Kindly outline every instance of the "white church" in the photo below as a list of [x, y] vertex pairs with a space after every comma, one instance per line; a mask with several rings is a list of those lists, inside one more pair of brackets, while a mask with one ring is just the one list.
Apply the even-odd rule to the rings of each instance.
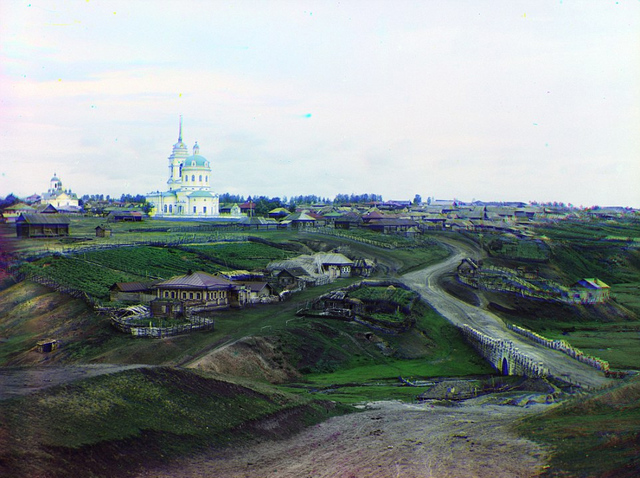
[[63, 189], [62, 183], [55, 172], [50, 181], [50, 186], [47, 192], [42, 194], [41, 200], [41, 204], [50, 204], [59, 210], [74, 211], [80, 210], [78, 196], [70, 190]]
[[167, 182], [169, 190], [165, 192], [158, 191], [147, 194], [146, 199], [152, 206], [150, 216], [158, 218], [169, 218], [200, 219], [219, 217], [219, 199], [217, 194], [213, 194], [210, 189], [211, 169], [211, 164], [205, 157], [201, 156], [197, 141], [193, 148], [193, 154], [189, 155], [188, 148], [182, 140], [182, 116], [180, 122], [178, 142], [174, 144], [172, 153], [169, 157], [169, 178]]

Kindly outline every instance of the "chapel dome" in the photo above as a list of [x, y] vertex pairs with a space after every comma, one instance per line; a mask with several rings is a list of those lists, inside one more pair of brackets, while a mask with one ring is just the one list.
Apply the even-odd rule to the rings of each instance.
[[191, 156], [190, 156], [185, 159], [183, 165], [183, 169], [200, 168], [209, 168], [210, 164], [208, 160], [204, 157], [200, 155], [196, 154]]

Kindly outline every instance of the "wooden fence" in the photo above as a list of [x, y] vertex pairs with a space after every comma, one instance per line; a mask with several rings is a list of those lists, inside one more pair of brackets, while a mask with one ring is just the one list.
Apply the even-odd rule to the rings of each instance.
[[[137, 338], [143, 338], [147, 337], [154, 338], [163, 338], [192, 332], [200, 330], [210, 330], [214, 329], [214, 319], [195, 316], [188, 317], [186, 323], [163, 327], [155, 327], [151, 325], [151, 320], [149, 326], [140, 325], [139, 322], [147, 317], [137, 316], [122, 318], [112, 316], [110, 320], [113, 327], [125, 333], [128, 333]], [[134, 321], [139, 323], [130, 323]]]

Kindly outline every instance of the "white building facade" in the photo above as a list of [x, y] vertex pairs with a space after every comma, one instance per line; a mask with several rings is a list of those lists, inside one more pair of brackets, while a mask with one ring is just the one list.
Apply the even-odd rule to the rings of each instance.
[[50, 179], [50, 186], [47, 192], [42, 194], [41, 201], [42, 204], [50, 204], [59, 210], [75, 210], [79, 209], [79, 201], [76, 194], [71, 192], [71, 190], [64, 190], [61, 181], [54, 172], [54, 176]]
[[181, 118], [178, 141], [174, 144], [172, 153], [169, 157], [169, 178], [167, 182], [169, 190], [164, 192], [157, 191], [147, 194], [146, 199], [152, 206], [150, 217], [162, 218], [206, 219], [219, 216], [219, 199], [217, 194], [213, 194], [210, 187], [211, 175], [211, 164], [205, 157], [201, 156], [197, 141], [193, 148], [193, 154], [189, 155], [187, 147], [182, 140], [182, 120]]

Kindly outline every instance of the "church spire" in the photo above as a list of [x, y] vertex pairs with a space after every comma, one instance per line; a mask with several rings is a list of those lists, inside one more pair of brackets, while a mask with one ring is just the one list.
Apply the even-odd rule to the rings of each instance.
[[182, 142], [182, 115], [180, 115], [179, 133], [179, 136], [178, 141], [181, 142]]

